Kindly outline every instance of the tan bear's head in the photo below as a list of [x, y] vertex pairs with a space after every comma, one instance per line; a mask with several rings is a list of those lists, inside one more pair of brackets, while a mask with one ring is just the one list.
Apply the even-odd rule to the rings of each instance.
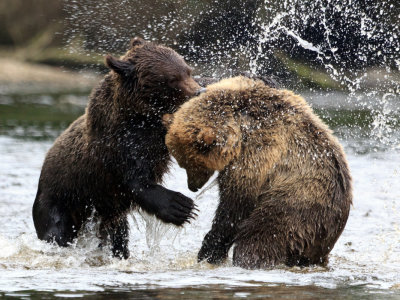
[[240, 127], [237, 123], [234, 114], [228, 111], [218, 111], [218, 105], [217, 108], [213, 107], [213, 103], [218, 104], [219, 100], [219, 93], [212, 89], [208, 93], [208, 86], [207, 91], [199, 96], [194, 98], [183, 104], [179, 110], [173, 115], [165, 115], [163, 119], [164, 124], [167, 128], [166, 143], [171, 155], [176, 159], [180, 167], [186, 169], [188, 178], [188, 186], [190, 190], [195, 192], [202, 187], [216, 171], [221, 171], [240, 153], [241, 145], [241, 136]]

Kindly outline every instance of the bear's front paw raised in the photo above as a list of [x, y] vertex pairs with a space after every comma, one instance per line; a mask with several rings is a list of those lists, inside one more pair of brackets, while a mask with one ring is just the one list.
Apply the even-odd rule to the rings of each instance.
[[195, 219], [196, 213], [192, 211], [197, 208], [195, 204], [194, 204], [193, 200], [178, 192], [168, 191], [166, 198], [168, 199], [164, 199], [163, 206], [156, 214], [158, 218], [167, 223], [172, 223], [179, 226], [186, 222], [190, 223], [190, 219]]

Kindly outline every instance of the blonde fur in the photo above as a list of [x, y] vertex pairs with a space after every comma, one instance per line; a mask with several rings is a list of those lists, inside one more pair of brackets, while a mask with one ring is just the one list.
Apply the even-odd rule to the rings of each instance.
[[[205, 258], [212, 262], [218, 253], [208, 241], [223, 240], [226, 247], [220, 246], [222, 257], [235, 240], [236, 245], [234, 263], [240, 266], [254, 268], [266, 267], [281, 261], [291, 264], [304, 264], [325, 262], [330, 251], [344, 228], [352, 201], [351, 177], [343, 149], [328, 127], [315, 114], [303, 98], [289, 91], [270, 88], [262, 82], [242, 77], [237, 77], [223, 80], [207, 87], [207, 92], [185, 103], [166, 124], [168, 128], [166, 143], [171, 153], [192, 178], [204, 171], [220, 171], [219, 180], [221, 198], [212, 229], [205, 239], [198, 259]], [[251, 239], [256, 239], [254, 246], [248, 246]], [[223, 222], [230, 222], [231, 226], [225, 226]], [[284, 217], [275, 211], [285, 212]], [[221, 214], [229, 214], [228, 220]]]

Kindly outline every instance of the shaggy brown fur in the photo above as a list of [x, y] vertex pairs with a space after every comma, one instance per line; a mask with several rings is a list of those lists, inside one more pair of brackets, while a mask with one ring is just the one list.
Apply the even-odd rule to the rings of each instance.
[[92, 214], [94, 210], [101, 221], [101, 230], [99, 234], [111, 242], [114, 256], [129, 257], [127, 212], [134, 206], [138, 206], [147, 212], [155, 215], [163, 221], [180, 225], [192, 218], [193, 201], [179, 193], [171, 191], [161, 186], [162, 176], [169, 169], [170, 157], [164, 142], [166, 131], [161, 121], [163, 114], [174, 112], [185, 100], [199, 93], [200, 87], [190, 76], [191, 70], [177, 53], [171, 49], [138, 39], [133, 39], [129, 50], [120, 60], [110, 56], [106, 56], [106, 63], [112, 70], [91, 94], [86, 113], [78, 119], [57, 139], [45, 158], [39, 182], [38, 190], [33, 209], [33, 218], [38, 237], [43, 240], [56, 242], [62, 246], [66, 246], [73, 241], [82, 225]]
[[233, 260], [234, 265], [246, 268], [266, 268], [282, 262], [288, 265], [304, 265], [324, 263], [344, 228], [347, 220], [352, 199], [351, 177], [343, 149], [326, 125], [314, 114], [303, 98], [289, 91], [270, 88], [262, 82], [236, 76], [207, 87], [207, 92], [185, 103], [173, 116], [165, 115], [164, 121], [168, 128], [166, 143], [171, 153], [177, 160], [180, 166], [187, 170], [189, 188], [194, 191], [202, 187], [216, 170], [220, 172], [218, 177], [220, 200], [210, 232], [205, 237], [198, 257], [199, 261], [206, 259], [211, 263], [218, 263], [225, 259], [231, 246], [235, 244]]

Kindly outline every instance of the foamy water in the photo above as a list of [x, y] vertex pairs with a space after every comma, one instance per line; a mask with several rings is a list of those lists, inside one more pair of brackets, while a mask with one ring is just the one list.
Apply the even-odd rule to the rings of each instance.
[[387, 290], [400, 281], [400, 229], [399, 225], [400, 199], [400, 150], [395, 148], [358, 155], [348, 145], [353, 145], [352, 141], [344, 142], [354, 181], [354, 202], [347, 225], [330, 256], [328, 267], [292, 268], [281, 266], [271, 270], [248, 270], [232, 267], [230, 258], [224, 265], [216, 267], [205, 263], [197, 264], [196, 257], [203, 238], [209, 229], [218, 200], [218, 187], [212, 187], [197, 197], [187, 189], [185, 172], [175, 164], [170, 176], [166, 177], [166, 187], [183, 193], [195, 199], [200, 211], [196, 220], [182, 228], [164, 225], [152, 217], [135, 212], [130, 220], [131, 227], [130, 244], [131, 257], [127, 261], [112, 258], [110, 251], [98, 249], [99, 241], [91, 233], [89, 225], [71, 248], [63, 248], [45, 243], [37, 239], [34, 228], [31, 213], [41, 167], [46, 152], [53, 143], [48, 141], [40, 142], [0, 136], [0, 291], [14, 292], [27, 290], [48, 291], [102, 291], [106, 289], [130, 286], [149, 286], [167, 288], [222, 284], [228, 286], [255, 287], [265, 284], [311, 285], [327, 288], [362, 285], [367, 288]]

